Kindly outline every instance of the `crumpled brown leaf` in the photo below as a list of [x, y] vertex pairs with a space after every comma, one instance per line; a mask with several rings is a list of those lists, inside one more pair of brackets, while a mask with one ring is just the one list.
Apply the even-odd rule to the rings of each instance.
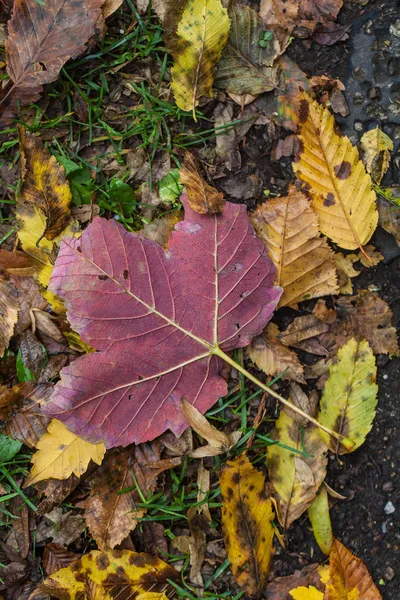
[[15, 288], [6, 278], [0, 276], [0, 315], [1, 319], [0, 326], [0, 358], [3, 357], [5, 351], [8, 346], [14, 330], [18, 317], [19, 307], [17, 290]]
[[207, 214], [222, 213], [225, 202], [223, 193], [219, 192], [205, 181], [200, 174], [193, 154], [187, 151], [184, 158], [184, 162], [180, 172], [181, 183], [185, 186], [190, 207], [196, 212], [200, 214]]
[[318, 564], [314, 563], [314, 564], [309, 565], [300, 570], [296, 570], [292, 575], [275, 578], [267, 587], [265, 595], [266, 600], [293, 600], [289, 594], [290, 591], [299, 586], [307, 586], [312, 585], [318, 589], [323, 590], [323, 588], [318, 570]]
[[80, 555], [69, 551], [61, 545], [54, 543], [50, 543], [45, 546], [43, 556], [43, 566], [46, 573], [49, 576], [61, 569], [69, 566], [73, 562], [79, 559]]

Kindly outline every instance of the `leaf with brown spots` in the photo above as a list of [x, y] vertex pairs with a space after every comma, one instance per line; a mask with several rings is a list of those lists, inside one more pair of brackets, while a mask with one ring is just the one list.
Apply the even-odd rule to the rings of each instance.
[[184, 162], [180, 172], [180, 177], [181, 183], [185, 186], [188, 198], [188, 202], [191, 208], [196, 212], [200, 214], [205, 214], [222, 213], [225, 202], [223, 193], [219, 192], [213, 187], [204, 181], [199, 172], [194, 156], [189, 152], [185, 152]]
[[244, 453], [234, 460], [227, 462], [223, 467], [220, 479], [221, 491], [223, 499], [222, 522], [225, 543], [233, 574], [238, 584], [250, 597], [261, 598], [268, 578], [272, 553], [273, 530], [272, 523], [274, 516], [271, 500], [266, 493], [266, 483], [263, 474], [253, 467]]
[[365, 133], [363, 135], [361, 139], [361, 147], [364, 152], [363, 161], [374, 182], [379, 184], [389, 167], [391, 155], [390, 154], [394, 147], [393, 142], [390, 137], [383, 132], [378, 126], [376, 128]]
[[301, 383], [305, 383], [303, 372], [303, 368], [296, 354], [287, 347], [283, 345], [278, 338], [279, 332], [278, 326], [274, 323], [269, 323], [261, 336], [255, 337], [250, 345], [247, 349], [248, 355], [258, 368], [268, 375], [276, 376], [283, 372], [282, 379], [287, 379]]
[[37, 451], [33, 456], [31, 460], [33, 464], [30, 474], [24, 485], [28, 486], [40, 481], [48, 479], [68, 479], [72, 473], [78, 476], [82, 475], [87, 469], [91, 460], [100, 465], [103, 459], [105, 452], [105, 447], [103, 443], [91, 444], [68, 430], [63, 423], [55, 419], [52, 419], [45, 434], [41, 438], [37, 444]]
[[299, 137], [304, 147], [292, 165], [297, 177], [305, 184], [312, 201], [311, 205], [318, 217], [321, 232], [341, 247], [347, 249], [360, 248], [369, 241], [377, 225], [378, 219], [375, 193], [372, 188], [371, 178], [365, 171], [364, 165], [359, 158], [357, 149], [353, 146], [348, 138], [341, 135], [329, 110], [311, 99], [308, 94], [303, 93], [300, 103], [300, 115], [301, 129]]
[[250, 216], [251, 221], [257, 233], [266, 244], [268, 248], [268, 252], [277, 269], [275, 284], [283, 287], [284, 291], [278, 306], [296, 306], [298, 302], [321, 296], [334, 294], [338, 293], [336, 274], [332, 251], [329, 247], [325, 238], [321, 238], [318, 227], [318, 220], [308, 201], [304, 195], [291, 185], [287, 196], [271, 199], [259, 206]]
[[352, 440], [354, 445], [351, 450], [344, 448], [340, 443], [322, 432], [320, 434], [332, 452], [342, 454], [355, 450], [363, 444], [372, 426], [376, 411], [378, 387], [375, 382], [377, 369], [374, 355], [367, 341], [363, 340], [358, 342], [353, 338], [338, 351], [337, 360], [330, 368], [330, 376], [325, 386], [320, 406], [318, 421], [328, 427]]
[[260, 9], [260, 16], [267, 25], [276, 25], [282, 27], [290, 32], [292, 31], [295, 24], [299, 8], [299, 2], [296, 0], [261, 0]]
[[220, 0], [205, 0], [201, 2], [194, 0], [188, 0], [176, 30], [177, 42], [172, 49], [174, 64], [171, 70], [172, 81], [171, 86], [178, 108], [187, 111], [193, 110], [193, 115], [196, 121], [195, 108], [202, 97], [211, 97], [214, 78], [214, 69], [220, 58], [223, 49], [228, 39], [230, 22], [227, 12]]
[[[327, 463], [327, 448], [316, 427], [312, 426], [306, 426], [306, 422], [300, 419], [291, 411], [284, 409], [276, 422], [271, 437], [286, 446], [272, 445], [267, 447], [267, 461], [270, 480], [274, 489], [274, 493], [277, 504], [279, 522], [286, 529], [305, 512], [315, 497], [326, 475]], [[308, 399], [306, 395], [297, 384], [291, 386], [291, 401], [298, 406], [306, 403]], [[315, 409], [310, 407], [311, 414]]]
[[378, 589], [375, 585], [364, 563], [350, 552], [342, 543], [335, 539], [333, 543], [330, 555], [330, 566], [329, 568], [330, 578], [326, 585], [324, 600], [339, 600], [343, 599], [352, 600], [382, 600], [382, 597]]
[[148, 593], [159, 594], [158, 599], [163, 600], [162, 593], [170, 593], [173, 589], [168, 580], [179, 581], [179, 575], [175, 569], [160, 559], [144, 553], [138, 553], [126, 550], [112, 550], [107, 552], [95, 551], [90, 552], [71, 565], [56, 572], [39, 585], [30, 598], [34, 598], [44, 593], [60, 600], [82, 600], [82, 598], [94, 598], [87, 594], [88, 590], [95, 590], [97, 595], [93, 596], [97, 599], [125, 598], [124, 600], [156, 599], [157, 596], [147, 596]]
[[[293, 131], [297, 131], [299, 120], [299, 111], [301, 107], [300, 102], [301, 90], [309, 91], [309, 83], [306, 74], [299, 68], [300, 67], [285, 54], [279, 58], [278, 63], [281, 70], [281, 75], [279, 89], [276, 99], [276, 115], [275, 120], [285, 128]], [[300, 152], [303, 146], [297, 137], [296, 151], [296, 155]]]
[[43, 85], [55, 81], [63, 65], [71, 58], [75, 58], [85, 50], [86, 43], [95, 35], [96, 22], [101, 18], [100, 3], [86, 1], [70, 2], [63, 0], [46, 0], [46, 5], [28, 0], [15, 0], [13, 13], [8, 25], [8, 38], [6, 42], [7, 60], [7, 72], [10, 78], [0, 95], [0, 122], [3, 126], [10, 122], [19, 110], [19, 105], [26, 106], [38, 100], [43, 90]]
[[155, 489], [158, 471], [152, 468], [152, 464], [160, 460], [160, 444], [155, 441], [151, 444], [142, 444], [111, 452], [106, 457], [100, 468], [95, 470], [93, 475], [89, 480], [90, 494], [83, 504], [85, 511], [84, 516], [90, 533], [101, 550], [113, 548], [122, 542], [136, 526], [139, 519], [146, 513], [145, 509], [136, 507], [136, 503], [141, 501], [137, 488], [137, 485], [144, 496]]

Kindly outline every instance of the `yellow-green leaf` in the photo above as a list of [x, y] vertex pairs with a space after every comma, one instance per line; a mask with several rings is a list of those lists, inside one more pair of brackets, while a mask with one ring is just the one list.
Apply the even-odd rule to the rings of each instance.
[[321, 435], [332, 452], [342, 454], [355, 450], [362, 445], [371, 429], [376, 409], [378, 387], [375, 382], [377, 369], [374, 355], [366, 340], [358, 341], [352, 337], [337, 353], [337, 362], [330, 367], [330, 374], [325, 386], [320, 406], [318, 421], [327, 427], [350, 439], [354, 442], [354, 446], [349, 450], [332, 437], [321, 431]]
[[[291, 411], [282, 410], [273, 430], [271, 437], [287, 447], [272, 445], [267, 448], [267, 461], [270, 480], [273, 487], [278, 509], [278, 517], [281, 524], [285, 529], [305, 512], [315, 497], [318, 490], [325, 478], [327, 465], [326, 446], [315, 426], [308, 425]], [[299, 386], [295, 386], [291, 394], [291, 400], [297, 405], [296, 395], [304, 394]]]
[[34, 454], [31, 460], [33, 464], [30, 474], [24, 486], [31, 485], [40, 481], [48, 479], [56, 479], [65, 480], [73, 474], [79, 477], [87, 470], [90, 460], [93, 460], [96, 464], [100, 465], [103, 459], [106, 449], [103, 443], [92, 444], [84, 440], [67, 429], [64, 424], [57, 420], [53, 419], [50, 423], [46, 432], [40, 439], [36, 446], [38, 451]]
[[223, 49], [228, 39], [230, 22], [227, 12], [219, 0], [188, 0], [186, 7], [178, 24], [177, 33], [177, 44], [173, 52], [174, 56], [174, 65], [171, 70], [172, 80], [171, 86], [178, 107], [187, 111], [193, 110], [193, 115], [201, 97], [211, 96], [215, 67], [220, 58]]
[[323, 600], [324, 594], [313, 586], [307, 587], [301, 586], [289, 592], [290, 596], [295, 600]]
[[179, 575], [175, 569], [160, 559], [149, 554], [132, 552], [128, 550], [115, 550], [104, 552], [94, 550], [88, 553], [68, 567], [60, 570], [53, 574], [42, 583], [30, 598], [44, 593], [61, 600], [82, 600], [88, 598], [99, 600], [107, 600], [119, 597], [128, 598], [132, 600], [164, 600], [173, 589], [168, 580], [179, 580]]
[[223, 467], [220, 480], [221, 492], [223, 499], [222, 522], [225, 543], [233, 574], [240, 587], [251, 597], [259, 597], [262, 593], [266, 584], [269, 571], [272, 552], [272, 544], [274, 532], [272, 525], [274, 517], [271, 500], [266, 493], [266, 483], [263, 474], [253, 467], [244, 453], [233, 461], [228, 461]]
[[358, 152], [347, 137], [341, 135], [329, 110], [311, 99], [307, 94], [303, 93], [299, 111], [301, 127], [300, 135], [301, 149], [292, 165], [297, 177], [305, 183], [312, 200], [312, 206], [318, 216], [321, 233], [327, 236], [342, 248], [349, 249], [360, 248], [369, 241], [377, 225], [378, 217], [375, 192], [373, 191], [371, 179], [358, 155]]
[[379, 184], [389, 167], [391, 155], [390, 154], [394, 147], [393, 142], [390, 137], [383, 132], [378, 126], [376, 128], [365, 133], [363, 135], [361, 139], [361, 147], [364, 152], [363, 161], [367, 170], [371, 175], [372, 179]]
[[322, 485], [315, 498], [308, 509], [308, 514], [312, 527], [315, 538], [321, 550], [327, 555], [330, 553], [333, 541], [333, 535], [330, 516], [328, 494], [326, 487]]

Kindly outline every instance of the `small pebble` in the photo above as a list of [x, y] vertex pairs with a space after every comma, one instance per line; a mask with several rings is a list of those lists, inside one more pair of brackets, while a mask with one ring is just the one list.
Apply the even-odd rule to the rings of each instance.
[[389, 482], [385, 482], [382, 486], [382, 490], [385, 492], [389, 492], [393, 491], [394, 487], [394, 485], [392, 481], [387, 481]]
[[383, 377], [384, 380], [387, 380], [388, 379], [388, 375], [386, 374], [384, 374]]
[[386, 580], [387, 581], [391, 581], [393, 580], [395, 576], [395, 572], [393, 568], [389, 567], [387, 567], [386, 571], [385, 569], [384, 577]]
[[363, 123], [360, 121], [355, 121], [354, 125], [354, 129], [357, 131], [363, 131]]
[[395, 511], [396, 510], [392, 502], [390, 501], [385, 505], [384, 510], [384, 512], [388, 515], [393, 514]]

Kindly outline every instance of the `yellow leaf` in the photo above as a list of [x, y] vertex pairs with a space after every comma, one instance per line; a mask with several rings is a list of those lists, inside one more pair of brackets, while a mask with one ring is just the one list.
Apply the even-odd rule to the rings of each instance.
[[293, 164], [293, 168], [297, 177], [305, 183], [312, 200], [312, 206], [319, 219], [320, 231], [341, 247], [347, 249], [360, 248], [369, 241], [377, 225], [378, 219], [375, 193], [372, 188], [371, 178], [366, 172], [357, 150], [347, 137], [341, 135], [329, 110], [311, 99], [307, 94], [303, 93], [300, 103], [300, 116], [301, 130], [300, 134], [301, 148]]
[[365, 339], [359, 342], [352, 338], [338, 351], [337, 362], [330, 367], [330, 374], [325, 386], [321, 401], [318, 419], [320, 423], [349, 438], [354, 442], [354, 446], [349, 451], [335, 439], [321, 431], [320, 434], [326, 442], [332, 452], [342, 454], [355, 450], [363, 444], [367, 435], [372, 428], [377, 403], [376, 366], [375, 358], [369, 344]]
[[324, 594], [313, 586], [307, 587], [301, 586], [289, 592], [290, 596], [295, 600], [323, 600]]
[[354, 263], [360, 260], [359, 256], [355, 254], [349, 254], [345, 256], [342, 252], [336, 252], [334, 255], [335, 266], [336, 266], [338, 277], [338, 281], [340, 288], [340, 294], [353, 294], [353, 285], [351, 279], [359, 275], [361, 271], [357, 271], [353, 266]]
[[40, 481], [48, 479], [67, 479], [72, 473], [79, 477], [87, 470], [90, 460], [93, 460], [96, 464], [100, 465], [103, 459], [106, 449], [103, 443], [93, 444], [86, 441], [69, 431], [60, 421], [53, 419], [49, 424], [47, 432], [42, 436], [37, 444], [37, 451], [32, 458], [33, 467], [27, 480], [25, 486], [31, 485]]
[[287, 196], [269, 200], [257, 208], [252, 214], [250, 218], [258, 234], [268, 247], [268, 253], [277, 268], [275, 284], [283, 287], [284, 291], [278, 306], [293, 306], [303, 300], [338, 293], [338, 289], [333, 254], [325, 239], [320, 236], [318, 226], [318, 219], [304, 195], [292, 185]]
[[71, 331], [69, 332], [63, 332], [63, 336], [64, 335], [68, 342], [68, 346], [73, 350], [77, 352], [86, 353], [90, 353], [96, 351], [91, 346], [83, 341], [77, 332]]
[[211, 97], [214, 77], [214, 69], [221, 56], [221, 52], [227, 41], [229, 33], [230, 21], [226, 10], [219, 0], [188, 0], [186, 7], [179, 22], [177, 30], [178, 41], [174, 52], [174, 65], [171, 70], [172, 80], [171, 86], [178, 107], [187, 111], [193, 110], [193, 115], [195, 118], [195, 108], [198, 104], [201, 97], [206, 96]]
[[3, 357], [5, 350], [8, 346], [13, 333], [15, 324], [17, 323], [19, 310], [18, 292], [14, 285], [4, 277], [0, 277], [0, 313], [1, 317], [0, 326], [0, 358]]
[[[283, 409], [270, 436], [287, 447], [272, 445], [267, 448], [267, 460], [269, 476], [274, 489], [278, 510], [278, 520], [286, 530], [291, 523], [303, 514], [316, 496], [318, 490], [325, 478], [327, 465], [326, 447], [316, 426], [308, 426], [291, 411]], [[294, 404], [299, 405], [296, 395], [302, 395], [306, 396], [299, 386], [300, 393], [291, 389], [291, 399]], [[294, 449], [290, 450], [286, 447]]]
[[149, 554], [132, 552], [128, 550], [113, 550], [108, 552], [92, 551], [85, 555], [79, 560], [53, 574], [41, 584], [31, 597], [45, 593], [61, 600], [107, 600], [111, 597], [135, 598], [137, 600], [166, 600], [172, 588], [167, 579], [176, 581], [180, 579], [176, 570], [160, 559]]
[[66, 178], [65, 170], [43, 145], [40, 138], [28, 132], [21, 126], [19, 130], [19, 144], [21, 155], [22, 189], [19, 200], [40, 209], [46, 220], [45, 226], [42, 236], [51, 241], [58, 237], [68, 225], [70, 218], [69, 206], [72, 200], [69, 184]]
[[378, 127], [365, 133], [363, 135], [361, 139], [361, 147], [364, 152], [363, 161], [368, 172], [376, 183], [379, 184], [389, 167], [391, 155], [390, 154], [394, 147], [391, 138], [387, 135]]
[[240, 587], [251, 597], [258, 596], [262, 593], [266, 584], [270, 566], [274, 531], [271, 523], [274, 518], [271, 499], [267, 497], [265, 489], [266, 485], [264, 475], [251, 465], [245, 453], [235, 459], [224, 464], [220, 478], [221, 492], [223, 499], [222, 521], [225, 543], [233, 574]]
[[366, 567], [362, 561], [351, 553], [345, 546], [335, 539], [333, 543], [330, 555], [330, 579], [326, 586], [324, 600], [382, 600], [381, 594], [375, 585]]
[[312, 527], [315, 538], [321, 550], [327, 555], [330, 553], [333, 540], [333, 536], [329, 508], [328, 494], [326, 486], [322, 485], [315, 498], [308, 509], [308, 514]]
[[191, 153], [186, 152], [183, 165], [180, 174], [181, 183], [185, 186], [188, 197], [188, 201], [191, 208], [196, 212], [200, 214], [206, 214], [221, 213], [224, 207], [225, 201], [223, 193], [219, 192], [213, 187], [204, 181], [199, 172], [194, 157]]

